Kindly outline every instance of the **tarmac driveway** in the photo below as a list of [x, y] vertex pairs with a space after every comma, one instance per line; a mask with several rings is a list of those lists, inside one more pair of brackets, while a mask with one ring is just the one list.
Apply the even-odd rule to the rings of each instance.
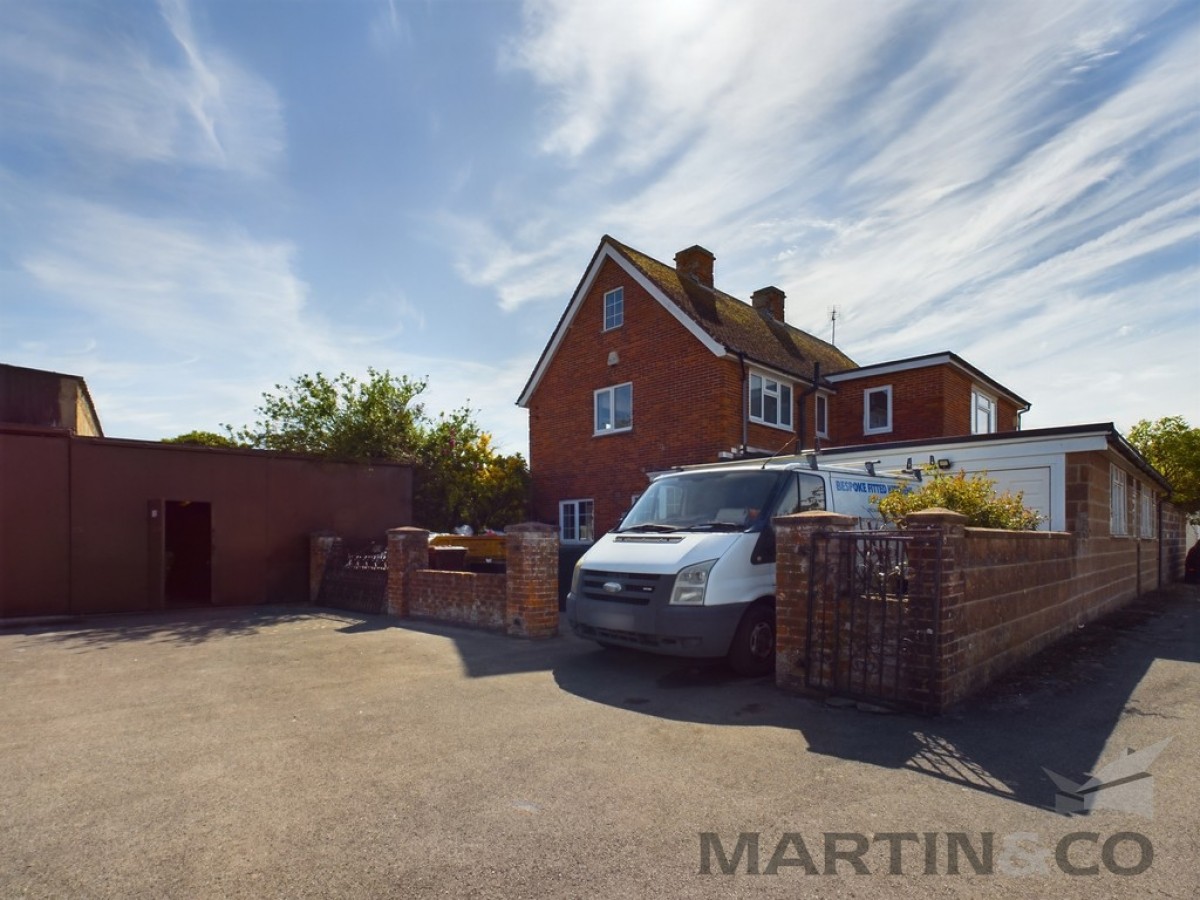
[[[607, 650], [567, 637], [536, 643], [450, 628], [297, 607], [100, 618], [0, 633], [0, 896], [173, 897], [264, 896], [406, 897], [1053, 896], [1198, 896], [1196, 771], [1200, 768], [1200, 589], [1179, 587], [1081, 635], [1069, 650], [1056, 651], [951, 716], [875, 715], [782, 694], [768, 679], [738, 680], [719, 667]], [[1129, 749], [1144, 749], [1170, 738], [1148, 773], [1104, 795], [1089, 816], [1056, 815], [1055, 788], [1042, 766], [1081, 782]]]

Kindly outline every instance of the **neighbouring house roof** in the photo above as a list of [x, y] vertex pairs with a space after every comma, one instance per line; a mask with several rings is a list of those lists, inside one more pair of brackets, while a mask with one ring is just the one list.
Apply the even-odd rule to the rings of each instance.
[[774, 318], [749, 304], [679, 273], [676, 269], [605, 235], [543, 352], [518, 401], [519, 405], [526, 406], [604, 261], [611, 260], [624, 269], [716, 356], [743, 355], [747, 362], [764, 366], [797, 379], [812, 382], [815, 363], [823, 372], [851, 369], [857, 364], [833, 345]]
[[883, 375], [929, 367], [945, 365], [959, 370], [975, 381], [989, 388], [994, 392], [1009, 399], [1022, 409], [1030, 409], [1030, 403], [953, 352], [945, 352], [930, 354], [853, 368], [847, 371], [823, 372], [823, 379], [836, 384], [840, 384], [857, 379]]
[[[84, 379], [79, 376], [0, 363], [0, 422], [48, 427], [66, 428], [77, 434], [104, 436], [98, 414]], [[80, 413], [87, 418], [88, 422], [79, 421]], [[64, 387], [69, 391], [64, 395]]]

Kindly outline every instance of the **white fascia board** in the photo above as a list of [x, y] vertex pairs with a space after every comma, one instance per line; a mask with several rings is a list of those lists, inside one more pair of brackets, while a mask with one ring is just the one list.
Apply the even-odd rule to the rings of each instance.
[[655, 285], [609, 244], [605, 243], [596, 256], [568, 305], [567, 313], [563, 317], [528, 386], [517, 401], [519, 406], [526, 407], [550, 364], [583, 303], [605, 261], [611, 260], [621, 267], [630, 277], [671, 314], [698, 340], [717, 357], [727, 356], [727, 349], [714, 339], [689, 317]]
[[766, 375], [774, 380], [794, 387], [799, 384], [810, 384], [811, 382], [794, 373], [789, 373], [758, 362], [747, 356], [746, 361], [747, 371]]
[[921, 358], [874, 366], [866, 366], [856, 369], [824, 376], [824, 379], [834, 383], [849, 381], [880, 375], [886, 375], [945, 364], [955, 365], [950, 353], [943, 353]]
[[1001, 395], [1021, 405], [1027, 402], [1013, 393], [986, 374], [974, 370], [948, 351], [923, 357], [872, 366], [867, 366], [826, 376], [825, 379], [833, 383], [842, 383], [875, 376], [884, 376], [892, 374], [943, 365], [948, 365], [968, 377], [975, 386], [984, 388], [984, 392], [996, 398]]

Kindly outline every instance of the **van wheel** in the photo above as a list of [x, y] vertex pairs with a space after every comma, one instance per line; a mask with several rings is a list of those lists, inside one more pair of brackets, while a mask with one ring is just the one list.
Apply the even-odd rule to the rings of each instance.
[[761, 604], [751, 607], [745, 614], [735, 634], [729, 654], [729, 664], [736, 673], [745, 676], [760, 676], [775, 671], [775, 611], [770, 605]]

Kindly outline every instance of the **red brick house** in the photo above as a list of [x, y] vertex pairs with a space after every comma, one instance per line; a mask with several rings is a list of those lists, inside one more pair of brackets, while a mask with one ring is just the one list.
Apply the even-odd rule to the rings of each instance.
[[676, 253], [674, 268], [604, 236], [517, 402], [530, 413], [530, 454], [534, 519], [557, 523], [563, 543], [587, 543], [612, 527], [647, 483], [647, 473], [678, 465], [828, 446], [1014, 430], [1027, 403], [951, 352], [862, 368], [835, 346], [785, 323], [785, 292], [772, 286], [755, 291], [749, 304], [714, 287], [714, 254], [697, 245]]

